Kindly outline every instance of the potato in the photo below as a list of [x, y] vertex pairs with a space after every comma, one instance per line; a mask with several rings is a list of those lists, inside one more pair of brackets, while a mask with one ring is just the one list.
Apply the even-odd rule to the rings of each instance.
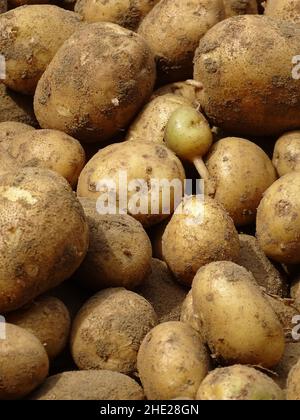
[[297, 0], [266, 0], [265, 3], [265, 8], [264, 15], [273, 18], [294, 23], [296, 24], [300, 23], [300, 15], [299, 4]]
[[223, 0], [224, 5], [225, 9], [225, 17], [227, 18], [238, 15], [252, 14], [256, 14], [258, 13], [257, 4], [256, 0]]
[[[85, 197], [97, 200], [97, 211], [103, 213], [128, 213], [138, 220], [146, 227], [159, 223], [171, 215], [182, 196], [185, 177], [184, 169], [180, 161], [173, 152], [163, 145], [127, 141], [123, 143], [110, 145], [99, 151], [87, 164], [81, 173], [78, 182], [77, 193], [79, 197]], [[168, 188], [168, 182], [173, 184], [176, 188]]]
[[221, 261], [209, 264], [199, 270], [193, 282], [192, 289], [194, 309], [200, 320], [200, 325], [210, 349], [222, 363], [231, 364], [235, 363], [259, 365], [268, 368], [275, 366], [280, 360], [284, 351], [285, 343], [283, 329], [274, 311], [255, 282], [253, 275], [244, 268], [228, 261]]
[[154, 6], [160, 0], [136, 0], [133, 2], [129, 0], [123, 0], [119, 1], [113, 0], [104, 1], [84, 0], [77, 0], [75, 7], [75, 11], [81, 15], [85, 21], [89, 22], [89, 23], [102, 21], [115, 23], [123, 27], [134, 30], [138, 28], [140, 22]]
[[285, 351], [283, 357], [280, 362], [275, 368], [275, 372], [278, 376], [273, 379], [284, 389], [286, 388], [287, 380], [289, 374], [291, 370], [296, 364], [300, 358], [300, 342], [295, 343], [286, 343]]
[[[38, 81], [61, 45], [81, 26], [81, 18], [76, 14], [51, 5], [33, 5], [19, 8], [10, 11], [0, 17], [0, 53], [4, 55], [6, 60], [6, 76], [3, 83], [10, 88], [21, 93], [33, 95]], [[31, 22], [35, 22], [34, 27]]]
[[203, 88], [202, 82], [197, 82], [193, 80], [185, 80], [187, 81], [176, 82], [169, 84], [163, 86], [157, 89], [152, 95], [151, 99], [164, 95], [169, 94], [174, 94], [178, 96], [186, 99], [195, 106], [199, 106], [200, 102], [200, 94]]
[[291, 296], [294, 300], [298, 300], [300, 303], [300, 275], [293, 280], [291, 287]]
[[256, 210], [262, 198], [263, 194], [273, 183], [277, 179], [276, 172], [271, 161], [262, 149], [252, 142], [241, 138], [229, 137], [219, 141], [214, 144], [206, 158], [205, 161], [209, 174], [214, 180], [216, 185], [215, 189], [214, 198], [222, 204], [237, 226], [243, 226], [255, 221], [256, 214]]
[[18, 310], [7, 314], [6, 317], [7, 322], [18, 326], [30, 332], [40, 340], [44, 347], [50, 359], [54, 359], [66, 347], [70, 329], [70, 316], [68, 311], [62, 301], [54, 297], [47, 296], [43, 296], [36, 299], [33, 303]]
[[184, 210], [181, 214], [174, 214], [163, 235], [162, 244], [162, 250], [164, 259], [177, 279], [182, 283], [190, 286], [195, 275], [199, 268], [213, 261], [226, 260], [231, 260], [235, 261], [238, 258], [240, 249], [238, 234], [231, 219], [220, 204], [209, 197], [205, 197], [203, 201], [198, 199], [194, 196], [185, 201]]
[[273, 184], [266, 192], [258, 208], [257, 215], [257, 238], [261, 247], [267, 256], [281, 263], [294, 264], [300, 263], [300, 198], [299, 194], [300, 184], [300, 172], [292, 172], [282, 177]]
[[151, 262], [152, 250], [150, 241], [141, 224], [129, 215], [102, 215], [97, 212], [95, 200], [81, 197], [80, 201], [82, 205], [86, 216], [90, 231], [90, 243], [88, 252], [84, 261], [81, 265], [77, 273], [80, 280], [83, 285], [97, 291], [104, 288], [113, 287], [124, 287], [128, 289], [133, 289], [137, 286], [142, 283], [151, 270]]
[[293, 367], [288, 377], [287, 386], [287, 400], [300, 400], [300, 359], [297, 364]]
[[258, 136], [279, 135], [283, 132], [299, 128], [300, 122], [300, 82], [293, 78], [293, 71], [292, 58], [299, 54], [299, 47], [300, 33], [295, 25], [258, 15], [246, 15], [229, 18], [216, 25], [201, 39], [195, 56], [194, 79], [203, 83], [204, 88], [201, 100], [202, 107], [211, 124], [241, 136]]
[[188, 1], [176, 0], [162, 0], [152, 9], [144, 19], [138, 29], [138, 33], [143, 36], [154, 53], [156, 57], [158, 68], [158, 77], [161, 84], [192, 78], [194, 53], [198, 45], [199, 41], [207, 31], [224, 17], [224, 9], [222, 0], [192, 0]]
[[197, 332], [187, 325], [183, 323], [174, 321], [161, 324], [150, 331], [144, 339], [139, 350], [137, 363], [139, 376], [143, 386], [147, 399], [152, 400], [169, 400], [181, 396], [194, 398], [201, 382], [207, 374], [209, 369], [209, 357], [206, 349]]
[[284, 400], [284, 393], [274, 381], [265, 374], [249, 366], [237, 365], [216, 369], [207, 376], [201, 384], [197, 393], [196, 399], [201, 400], [248, 400], [252, 401], [263, 400]]
[[94, 23], [86, 26], [77, 32], [66, 41], [50, 64], [40, 80], [35, 94], [34, 105], [36, 116], [42, 128], [58, 129], [82, 141], [104, 141], [123, 131], [132, 118], [151, 95], [155, 80], [155, 64], [153, 54], [142, 37], [117, 25], [109, 23]]
[[0, 313], [16, 310], [44, 292], [56, 286], [71, 276], [81, 263], [86, 253], [88, 246], [88, 228], [81, 205], [75, 197], [68, 183], [59, 175], [51, 171], [41, 168], [25, 168], [16, 173], [8, 173], [0, 177], [0, 225], [1, 233], [0, 251], [1, 255], [0, 268]]
[[8, 138], [1, 142], [1, 123], [0, 125], [0, 143], [10, 154], [20, 166], [40, 167], [50, 169], [64, 177], [73, 187], [75, 187], [79, 176], [85, 164], [85, 153], [83, 148], [79, 142], [75, 139], [62, 132], [55, 130], [38, 130], [23, 132], [14, 136], [13, 141]]
[[7, 152], [5, 150], [2, 146], [1, 148], [1, 142], [0, 144], [0, 177], [8, 172], [14, 172], [18, 171], [19, 168], [13, 157]]
[[19, 94], [8, 89], [4, 84], [0, 83], [0, 122], [8, 122], [12, 121], [30, 125], [36, 128], [38, 125], [33, 110], [33, 102], [31, 97]]
[[44, 381], [48, 374], [49, 362], [47, 354], [40, 341], [34, 335], [20, 327], [6, 323], [5, 325], [6, 335], [5, 339], [0, 340], [0, 375], [1, 379], [0, 396], [0, 400], [5, 400], [18, 399], [27, 395]]
[[287, 174], [287, 173], [295, 171], [300, 171], [300, 131], [292, 131], [281, 136], [278, 140], [275, 145], [273, 159], [273, 164], [277, 171], [280, 177]]
[[189, 325], [195, 330], [198, 332], [201, 337], [203, 341], [205, 341], [204, 337], [202, 335], [200, 324], [198, 317], [194, 311], [193, 302], [192, 290], [190, 290], [185, 299], [182, 306], [180, 318], [180, 321]]
[[11, 142], [13, 138], [19, 134], [24, 133], [27, 131], [32, 131], [36, 130], [31, 126], [20, 122], [10, 121], [6, 121], [8, 122], [0, 122], [0, 146], [6, 150], [8, 149], [7, 145]]
[[142, 340], [145, 336], [157, 323], [157, 317], [150, 303], [136, 293], [120, 288], [110, 288], [102, 291], [95, 295], [85, 303], [79, 312], [73, 323], [71, 335], [71, 351], [74, 360], [79, 369], [106, 369], [128, 374], [133, 373], [136, 369], [136, 365], [137, 353]]
[[72, 371], [63, 373], [49, 377], [45, 382], [31, 397], [32, 400], [108, 400], [144, 400], [142, 388], [134, 380], [127, 376], [120, 373], [104, 370], [89, 370], [87, 371]]

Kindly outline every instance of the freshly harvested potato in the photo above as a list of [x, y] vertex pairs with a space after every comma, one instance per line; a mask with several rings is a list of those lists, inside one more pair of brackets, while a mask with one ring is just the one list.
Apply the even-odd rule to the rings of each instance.
[[153, 99], [159, 96], [169, 94], [173, 94], [184, 98], [188, 100], [193, 105], [198, 107], [200, 103], [200, 94], [203, 88], [202, 82], [197, 82], [193, 80], [185, 80], [187, 81], [176, 82], [169, 84], [163, 86], [159, 88], [153, 93], [151, 98]]
[[180, 321], [189, 325], [195, 330], [199, 333], [204, 343], [205, 340], [201, 332], [200, 322], [194, 310], [193, 303], [193, 301], [192, 290], [190, 290], [185, 299], [182, 306], [180, 318]]
[[139, 376], [147, 398], [150, 400], [169, 400], [182, 395], [191, 398], [195, 397], [198, 387], [209, 371], [209, 355], [197, 332], [189, 326], [181, 322], [172, 321], [163, 323], [157, 326], [148, 333], [144, 339], [139, 350], [138, 355], [137, 364]]
[[222, 204], [237, 226], [243, 226], [255, 221], [256, 211], [265, 191], [276, 181], [277, 177], [275, 169], [270, 159], [261, 148], [254, 143], [241, 138], [229, 137], [221, 140], [214, 144], [206, 158], [205, 161], [209, 174], [215, 181], [215, 189], [214, 198]]
[[90, 23], [102, 21], [115, 23], [121, 26], [132, 30], [136, 30], [143, 19], [159, 0], [136, 0], [133, 2], [129, 0], [111, 0], [105, 1], [83, 0], [77, 0], [75, 7], [75, 11], [81, 15], [85, 21]]
[[282, 177], [273, 184], [266, 192], [258, 208], [257, 215], [257, 238], [262, 249], [268, 257], [282, 263], [293, 264], [300, 263], [300, 197], [299, 193], [300, 189], [300, 172], [292, 172]]
[[142, 37], [130, 31], [112, 23], [97, 23], [84, 26], [79, 30], [64, 43], [39, 81], [35, 95], [34, 104], [36, 116], [42, 128], [58, 129], [82, 141], [104, 141], [123, 131], [124, 129], [151, 94], [153, 89], [156, 74], [153, 54]]
[[275, 145], [273, 159], [273, 164], [277, 171], [279, 176], [283, 176], [290, 172], [296, 171], [300, 171], [300, 131], [292, 131], [281, 136], [278, 140]]
[[286, 389], [287, 382], [288, 376], [291, 370], [297, 363], [300, 359], [300, 342], [295, 343], [291, 343], [287, 342], [285, 350], [283, 357], [278, 365], [274, 369], [277, 376], [274, 379], [278, 385], [284, 389]]
[[200, 320], [200, 325], [210, 349], [218, 360], [227, 364], [249, 364], [258, 365], [268, 368], [275, 366], [280, 360], [284, 352], [285, 342], [283, 329], [274, 311], [255, 282], [253, 275], [244, 268], [228, 261], [222, 261], [209, 264], [199, 270], [196, 275], [192, 285], [193, 303], [194, 309]]
[[284, 400], [284, 393], [274, 381], [265, 374], [249, 366], [236, 365], [228, 367], [215, 369], [204, 380], [201, 384], [197, 393], [196, 400], [248, 400], [252, 401], [261, 400]]
[[0, 126], [0, 143], [16, 161], [20, 166], [43, 167], [54, 171], [62, 176], [75, 188], [78, 178], [85, 164], [85, 152], [79, 141], [64, 133], [56, 130], [29, 130], [14, 136], [13, 141], [9, 138], [1, 141], [1, 123]]
[[162, 250], [164, 259], [177, 279], [182, 283], [190, 286], [195, 275], [199, 268], [213, 261], [218, 261], [227, 260], [234, 261], [238, 259], [240, 248], [238, 234], [231, 219], [220, 204], [209, 197], [205, 197], [203, 201], [191, 196], [184, 204], [184, 211], [180, 213], [175, 213], [167, 226], [163, 235], [162, 244]]
[[265, 12], [264, 10], [264, 15], [273, 18], [294, 23], [295, 24], [300, 24], [300, 15], [299, 4], [298, 0], [267, 0], [264, 4]]
[[227, 18], [238, 15], [253, 14], [257, 14], [258, 12], [257, 4], [256, 0], [223, 0], [225, 11], [225, 17]]
[[144, 400], [143, 390], [136, 381], [125, 375], [120, 373], [106, 370], [88, 370], [86, 371], [72, 371], [63, 373], [49, 377], [39, 389], [31, 396], [31, 400], [107, 400]]
[[148, 301], [134, 292], [128, 291], [122, 288], [110, 288], [102, 291], [95, 295], [84, 304], [75, 319], [72, 327], [71, 338], [71, 350], [73, 358], [76, 364], [81, 370], [88, 369], [106, 369], [128, 374], [136, 371], [136, 365], [137, 353], [140, 345], [144, 337], [157, 323], [157, 317], [153, 308]]
[[61, 45], [81, 26], [81, 20], [80, 16], [74, 13], [52, 5], [31, 5], [12, 10], [0, 16], [0, 53], [4, 55], [6, 60], [6, 76], [2, 83], [15, 91], [27, 94], [33, 95], [38, 81]]
[[144, 19], [138, 29], [138, 33], [143, 36], [154, 53], [156, 57], [158, 68], [158, 77], [161, 84], [168, 83], [192, 78], [193, 68], [193, 57], [200, 40], [207, 31], [224, 17], [224, 8], [222, 0], [192, 0], [188, 1], [176, 0], [162, 0], [152, 9]]
[[4, 84], [0, 83], [0, 123], [4, 122], [11, 121], [27, 124], [36, 128], [38, 125], [33, 110], [33, 101], [31, 97], [19, 94], [8, 89]]
[[151, 270], [151, 262], [152, 252], [151, 243], [141, 224], [129, 215], [103, 215], [98, 213], [96, 209], [96, 203], [93, 199], [85, 198], [80, 198], [87, 220], [90, 231], [90, 240], [89, 249], [85, 259], [81, 265], [77, 273], [82, 284], [96, 291], [104, 288], [113, 287], [124, 287], [128, 289], [133, 289], [142, 283]]
[[32, 131], [36, 130], [31, 126], [20, 122], [10, 121], [6, 121], [8, 122], [0, 122], [0, 146], [6, 150], [8, 149], [7, 145], [11, 142], [13, 138], [19, 134], [24, 133], [28, 131]]
[[39, 340], [31, 333], [20, 327], [7, 323], [5, 325], [6, 339], [0, 339], [0, 375], [1, 379], [0, 396], [0, 400], [5, 400], [18, 399], [24, 397], [32, 391], [44, 381], [48, 374], [49, 364], [47, 353]]
[[293, 78], [292, 65], [292, 58], [299, 54], [300, 32], [296, 25], [259, 15], [245, 15], [230, 18], [218, 23], [201, 39], [195, 56], [194, 79], [203, 83], [204, 88], [202, 92], [201, 105], [206, 115], [212, 124], [224, 130], [243, 136], [259, 136], [278, 135], [289, 130], [298, 129], [300, 124], [300, 82]]
[[[137, 219], [146, 227], [159, 223], [171, 215], [182, 196], [185, 177], [184, 169], [180, 161], [173, 152], [169, 150], [166, 146], [153, 143], [144, 143], [128, 141], [117, 144], [113, 144], [102, 149], [88, 162], [80, 175], [77, 190], [77, 196], [91, 198], [97, 201], [97, 211], [103, 213], [110, 212], [123, 214], [127, 213]], [[175, 188], [169, 188], [172, 182]]]
[[0, 249], [1, 253], [0, 272], [0, 313], [18, 309], [42, 293], [56, 286], [72, 275], [84, 258], [88, 247], [88, 228], [81, 205], [75, 197], [68, 183], [60, 175], [43, 168], [24, 168], [15, 173], [8, 173], [0, 177], [0, 222], [1, 236]]
[[287, 400], [300, 400], [300, 359], [297, 364], [293, 367], [288, 377], [287, 386]]
[[44, 347], [50, 359], [54, 359], [65, 348], [69, 336], [70, 326], [70, 315], [65, 305], [58, 298], [47, 296], [43, 296], [38, 298], [29, 305], [18, 310], [7, 314], [6, 317], [7, 322], [18, 326], [30, 332], [40, 340]]

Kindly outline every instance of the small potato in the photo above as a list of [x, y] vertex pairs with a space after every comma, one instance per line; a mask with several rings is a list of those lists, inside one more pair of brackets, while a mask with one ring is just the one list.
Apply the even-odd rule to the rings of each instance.
[[28, 131], [34, 131], [34, 127], [32, 127], [29, 125], [19, 122], [12, 121], [8, 121], [6, 122], [0, 122], [0, 146], [6, 150], [8, 149], [7, 145], [11, 142], [13, 138], [19, 134], [22, 134]]
[[296, 24], [300, 24], [300, 19], [299, 0], [268, 0], [264, 2], [265, 8], [264, 15], [266, 16], [280, 20], [285, 21], [291, 22]]
[[10, 400], [22, 398], [31, 392], [45, 380], [48, 374], [49, 364], [47, 353], [39, 340], [31, 333], [20, 327], [7, 323], [5, 323], [5, 331], [6, 335], [5, 339], [0, 339], [0, 376], [1, 380], [0, 393], [0, 400]]
[[257, 14], [258, 12], [257, 4], [256, 0], [223, 0], [224, 5], [225, 9], [225, 17], [227, 18], [238, 15], [251, 14]]
[[273, 159], [273, 164], [277, 171], [280, 177], [285, 175], [290, 172], [296, 171], [300, 171], [300, 131], [292, 131], [281, 136], [278, 140], [275, 145]]
[[180, 322], [167, 322], [159, 325], [150, 331], [144, 339], [139, 350], [137, 363], [139, 376], [143, 386], [147, 399], [152, 400], [169, 400], [177, 397], [181, 395], [190, 398], [194, 398], [201, 382], [207, 374], [209, 369], [209, 357], [206, 349], [197, 332], [187, 325]]
[[249, 366], [237, 365], [216, 369], [207, 376], [201, 384], [196, 397], [197, 400], [248, 400], [252, 401], [263, 400], [284, 400], [284, 393], [274, 381], [265, 374]]
[[197, 82], [191, 79], [184, 81], [180, 82], [176, 82], [169, 84], [163, 86], [157, 89], [152, 95], [151, 99], [164, 95], [169, 94], [174, 94], [177, 96], [182, 97], [188, 100], [192, 104], [197, 107], [198, 107], [200, 103], [201, 93], [203, 86], [201, 82]]
[[44, 347], [50, 359], [54, 359], [66, 346], [69, 335], [71, 321], [69, 313], [62, 301], [54, 297], [46, 296], [42, 296], [29, 305], [21, 308], [17, 311], [12, 312], [6, 315], [7, 322], [18, 326], [30, 332], [40, 340]]
[[237, 363], [258, 365], [270, 368], [276, 365], [280, 360], [284, 352], [285, 342], [283, 329], [274, 311], [263, 295], [261, 289], [256, 285], [254, 277], [246, 269], [228, 261], [210, 263], [199, 270], [193, 282], [192, 289], [194, 309], [200, 320], [200, 325], [210, 349], [218, 360], [227, 364]]
[[192, 290], [190, 290], [185, 299], [182, 305], [181, 313], [180, 317], [180, 321], [189, 325], [195, 330], [199, 333], [204, 343], [205, 339], [201, 334], [201, 329], [200, 322], [197, 315], [196, 314], [193, 305], [193, 301]]
[[4, 122], [11, 121], [27, 124], [36, 128], [39, 127], [33, 110], [33, 100], [31, 97], [19, 94], [10, 90], [2, 83], [0, 83], [0, 123]]
[[31, 396], [31, 400], [108, 400], [144, 400], [143, 390], [134, 380], [127, 376], [120, 373], [106, 370], [89, 370], [87, 371], [72, 371], [63, 373], [49, 377], [39, 389]]
[[106, 369], [116, 371], [123, 373], [134, 373], [136, 369], [136, 362], [138, 349], [144, 337], [157, 324], [157, 317], [153, 308], [149, 302], [137, 294], [122, 288], [110, 288], [102, 291], [95, 295], [85, 303], [74, 320], [71, 336], [71, 350], [73, 358], [76, 364], [81, 370], [88, 369]]
[[293, 367], [288, 377], [287, 386], [287, 400], [300, 400], [300, 359], [297, 364]]

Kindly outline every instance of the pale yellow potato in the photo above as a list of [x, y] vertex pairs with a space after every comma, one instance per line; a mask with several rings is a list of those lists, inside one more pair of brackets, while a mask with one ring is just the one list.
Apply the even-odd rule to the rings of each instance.
[[298, 362], [293, 368], [290, 373], [288, 377], [287, 386], [287, 400], [300, 400], [300, 359]]
[[300, 17], [299, 0], [266, 0], [264, 4], [265, 12], [264, 10], [264, 15], [273, 18], [298, 24], [300, 23]]
[[273, 157], [273, 164], [277, 171], [280, 177], [287, 174], [287, 173], [295, 171], [300, 171], [300, 131], [292, 131], [281, 136], [278, 140], [275, 145]]
[[22, 133], [22, 134], [28, 131], [35, 131], [34, 127], [31, 126], [24, 123], [12, 121], [8, 121], [4, 122], [0, 122], [0, 146], [6, 150], [9, 148], [7, 147], [15, 136]]
[[256, 14], [258, 13], [257, 2], [256, 0], [223, 0], [224, 5], [225, 9], [225, 17], [227, 18], [238, 15], [251, 14]]
[[152, 95], [152, 99], [156, 98], [156, 97], [168, 94], [174, 94], [178, 96], [182, 97], [186, 99], [195, 106], [199, 107], [200, 101], [201, 93], [203, 86], [201, 82], [197, 82], [191, 79], [184, 81], [171, 83], [163, 86], [154, 91]]

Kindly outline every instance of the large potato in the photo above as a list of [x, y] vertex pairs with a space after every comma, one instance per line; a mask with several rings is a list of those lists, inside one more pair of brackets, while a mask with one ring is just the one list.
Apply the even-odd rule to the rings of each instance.
[[38, 83], [34, 101], [35, 113], [42, 128], [49, 128], [61, 130], [81, 140], [98, 142], [108, 139], [123, 130], [143, 104], [151, 95], [155, 80], [155, 64], [153, 54], [142, 37], [117, 25], [109, 23], [94, 23], [86, 26], [77, 32], [67, 40], [56, 55]]
[[233, 17], [215, 25], [201, 40], [195, 56], [194, 79], [203, 83], [204, 88], [201, 100], [201, 105], [212, 124], [230, 132], [242, 135], [278, 135], [285, 131], [299, 128], [300, 122], [300, 81], [293, 78], [293, 68], [292, 61], [293, 57], [299, 54], [300, 29], [295, 25], [258, 15], [246, 15]]
[[0, 83], [0, 123], [9, 121], [13, 122], [17, 122], [30, 125], [34, 127], [38, 126], [33, 110], [33, 101], [31, 97], [27, 96], [14, 92], [10, 90], [2, 83]]
[[290, 22], [298, 24], [300, 23], [300, 19], [299, 0], [268, 0], [264, 2], [265, 8], [264, 15], [281, 20]]
[[81, 25], [81, 18], [76, 14], [51, 5], [34, 5], [30, 6], [26, 6], [12, 10], [0, 16], [0, 53], [5, 56], [6, 64], [6, 76], [3, 81], [7, 86], [16, 91], [27, 94], [34, 94], [37, 83], [41, 76], [59, 48]]
[[144, 37], [156, 56], [158, 67], [158, 74], [160, 82], [164, 83], [192, 78], [194, 53], [198, 45], [199, 41], [207, 31], [224, 17], [224, 8], [222, 0], [162, 0], [155, 6], [144, 19], [139, 27], [138, 32]]
[[59, 175], [51, 171], [40, 168], [25, 168], [16, 173], [7, 173], [0, 178], [0, 227], [1, 231], [0, 252], [0, 313], [14, 310], [19, 308], [43, 292], [54, 287], [71, 276], [83, 260], [88, 247], [88, 228], [81, 205], [75, 197], [68, 183]]
[[300, 131], [292, 131], [281, 136], [278, 140], [275, 145], [273, 157], [273, 163], [280, 177], [287, 174], [287, 173], [295, 171], [300, 171]]
[[261, 290], [256, 284], [253, 276], [246, 269], [231, 262], [222, 261], [209, 264], [199, 270], [193, 282], [192, 289], [194, 310], [199, 317], [201, 328], [210, 349], [221, 362], [228, 364], [234, 363], [260, 365], [269, 368], [275, 366], [280, 360], [284, 352], [285, 342], [283, 329], [274, 311], [262, 294]]
[[300, 400], [300, 359], [298, 362], [293, 368], [290, 373], [288, 377], [287, 386], [287, 399], [290, 400]]

